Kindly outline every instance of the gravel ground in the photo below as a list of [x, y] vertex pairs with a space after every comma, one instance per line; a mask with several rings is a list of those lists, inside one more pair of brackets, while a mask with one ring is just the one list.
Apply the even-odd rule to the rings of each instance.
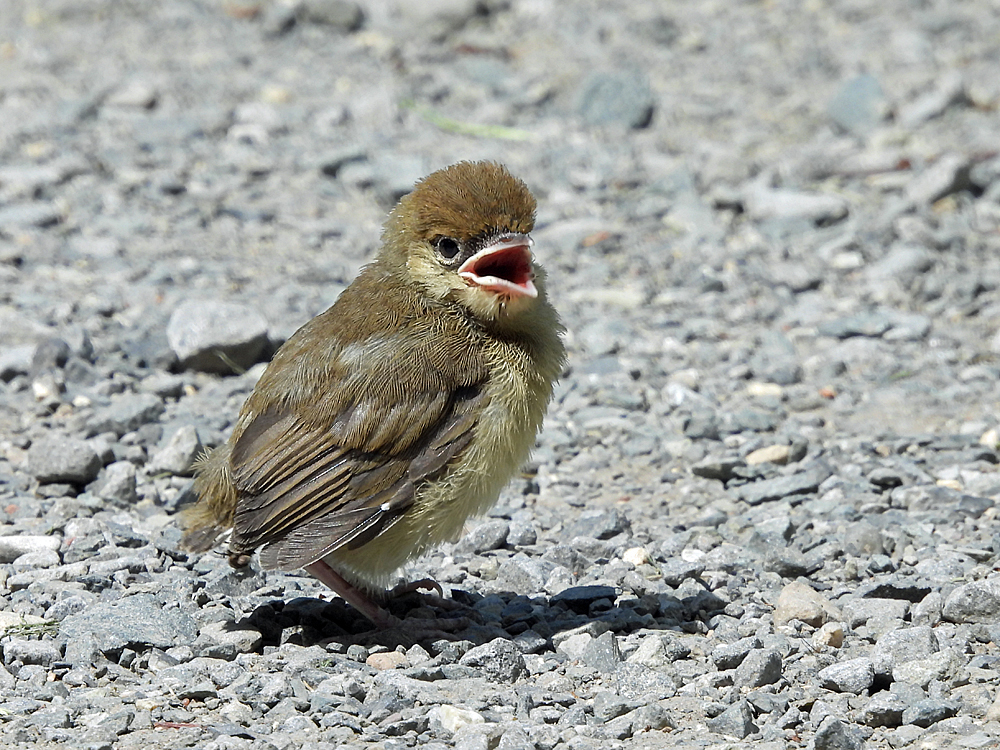
[[[614, 9], [594, 0], [360, 0], [0, 0], [0, 744], [7, 748], [400, 749], [778, 748], [985, 748], [1000, 744], [1000, 536], [997, 519], [1000, 412], [1000, 8], [994, 0], [630, 3]], [[420, 176], [456, 160], [501, 159], [540, 198], [536, 248], [569, 331], [570, 363], [531, 463], [479, 527], [404, 571], [407, 579], [431, 575], [478, 623], [448, 642], [385, 643], [308, 575], [231, 571], [220, 554], [191, 556], [178, 549], [177, 507], [190, 500], [190, 464], [203, 447], [222, 442], [269, 354], [297, 327], [328, 306], [375, 250], [385, 212]], [[398, 614], [431, 615], [440, 604], [418, 596], [393, 603]]]

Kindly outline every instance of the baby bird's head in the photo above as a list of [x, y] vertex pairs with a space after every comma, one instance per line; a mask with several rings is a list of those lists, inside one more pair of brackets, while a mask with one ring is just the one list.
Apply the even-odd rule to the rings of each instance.
[[510, 174], [502, 165], [491, 162], [460, 162], [430, 175], [418, 183], [411, 193], [403, 197], [390, 214], [385, 224], [381, 261], [402, 271], [430, 297], [437, 300], [457, 302], [483, 322], [504, 324], [530, 311], [544, 293], [531, 250], [536, 202], [524, 183]]

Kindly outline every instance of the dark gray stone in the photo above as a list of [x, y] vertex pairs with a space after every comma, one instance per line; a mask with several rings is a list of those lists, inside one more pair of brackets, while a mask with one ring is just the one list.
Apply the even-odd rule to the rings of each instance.
[[361, 27], [364, 21], [364, 14], [362, 8], [356, 3], [346, 0], [302, 0], [299, 11], [300, 16], [303, 21], [328, 26], [343, 32], [349, 32], [354, 31]]
[[165, 408], [162, 399], [151, 393], [126, 393], [114, 397], [110, 405], [98, 410], [87, 422], [87, 435], [91, 436], [111, 432], [119, 436], [136, 430], [144, 425], [155, 421], [163, 412]]
[[711, 654], [711, 658], [716, 667], [721, 670], [736, 669], [751, 651], [761, 648], [761, 640], [755, 635], [738, 640], [733, 643], [716, 645]]
[[824, 688], [838, 692], [845, 692], [858, 694], [872, 686], [875, 676], [875, 671], [871, 658], [861, 657], [831, 665], [821, 670], [818, 674], [819, 684]]
[[743, 739], [759, 730], [754, 723], [751, 708], [746, 700], [741, 699], [731, 705], [719, 715], [705, 722], [709, 729], [716, 733]]
[[246, 305], [212, 300], [188, 300], [178, 305], [170, 317], [166, 333], [171, 348], [184, 368], [222, 374], [239, 373], [248, 369], [260, 359], [266, 345], [268, 328], [267, 322], [257, 310]]
[[854, 727], [834, 716], [826, 716], [815, 733], [813, 744], [814, 750], [863, 750], [865, 743], [860, 728]]
[[1000, 580], [993, 578], [980, 581], [976, 581], [959, 586], [950, 593], [944, 603], [941, 614], [944, 619], [956, 623], [970, 623], [993, 624], [1000, 622]]
[[589, 75], [581, 85], [577, 98], [577, 113], [585, 124], [592, 126], [618, 125], [633, 128], [645, 128], [650, 122], [654, 113], [655, 101], [646, 76], [639, 71], [605, 72], [598, 71]]
[[498, 549], [504, 546], [508, 536], [509, 528], [508, 522], [501, 519], [491, 519], [481, 523], [469, 532], [459, 543], [458, 549], [470, 551], [476, 554]]
[[820, 462], [815, 462], [795, 474], [757, 481], [737, 488], [735, 495], [751, 505], [757, 505], [763, 502], [779, 499], [799, 494], [815, 492], [823, 482], [833, 473], [829, 466]]
[[591, 640], [584, 648], [580, 658], [583, 663], [603, 673], [614, 673], [622, 661], [621, 653], [614, 633], [609, 631]]
[[779, 653], [770, 649], [754, 649], [747, 654], [736, 669], [733, 678], [734, 685], [743, 688], [752, 689], [775, 683], [780, 679], [782, 671], [782, 660]]
[[567, 534], [571, 537], [582, 536], [597, 539], [609, 539], [621, 533], [630, 531], [631, 527], [627, 518], [622, 511], [615, 509], [586, 511], [577, 520], [568, 527]]
[[903, 723], [902, 716], [908, 705], [901, 697], [889, 692], [883, 691], [873, 695], [864, 708], [863, 715], [865, 724], [872, 727], [895, 727]]
[[902, 714], [902, 722], [926, 728], [938, 722], [956, 715], [961, 705], [956, 701], [929, 698], [920, 701], [906, 708]]
[[459, 665], [478, 668], [489, 681], [502, 683], [512, 683], [527, 674], [524, 658], [521, 652], [512, 641], [502, 638], [497, 638], [486, 644], [472, 648], [459, 660]]
[[58, 435], [48, 435], [33, 442], [27, 453], [27, 470], [41, 483], [68, 483], [80, 485], [88, 483], [96, 477], [101, 468], [101, 461], [91, 446], [84, 441]]
[[127, 647], [154, 647], [164, 649], [179, 645], [192, 643], [198, 635], [198, 626], [192, 618], [177, 608], [163, 607], [152, 595], [138, 594], [115, 602], [95, 604], [79, 614], [71, 615], [62, 621], [59, 631], [59, 638], [70, 643], [78, 639], [93, 638], [104, 653], [115, 652]]

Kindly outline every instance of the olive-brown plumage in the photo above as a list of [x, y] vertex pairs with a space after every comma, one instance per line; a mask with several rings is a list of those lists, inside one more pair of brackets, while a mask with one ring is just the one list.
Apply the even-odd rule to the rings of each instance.
[[459, 535], [467, 519], [488, 509], [530, 451], [565, 357], [557, 315], [545, 296], [544, 279], [530, 252], [535, 202], [525, 185], [497, 164], [463, 162], [431, 174], [402, 199], [386, 220], [381, 251], [329, 309], [302, 327], [279, 349], [244, 406], [229, 441], [207, 455], [198, 468], [194, 487], [201, 500], [186, 512], [188, 547], [207, 550], [223, 530], [230, 527], [229, 560], [239, 566], [259, 547], [262, 566], [287, 570], [306, 568], [378, 622], [384, 614], [359, 591], [383, 587], [401, 565], [430, 547]]

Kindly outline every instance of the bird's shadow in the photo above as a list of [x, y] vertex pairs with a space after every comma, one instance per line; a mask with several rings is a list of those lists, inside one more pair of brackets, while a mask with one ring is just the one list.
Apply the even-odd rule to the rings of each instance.
[[[664, 593], [620, 600], [621, 590], [608, 586], [574, 586], [553, 596], [539, 595], [525, 596], [509, 591], [498, 591], [485, 595], [454, 588], [449, 599], [413, 592], [390, 599], [385, 605], [401, 622], [401, 626], [379, 630], [342, 599], [302, 596], [288, 600], [276, 598], [258, 604], [252, 611], [229, 625], [234, 629], [253, 628], [262, 634], [262, 649], [288, 643], [304, 646], [335, 644], [394, 647], [420, 645], [440, 651], [442, 641], [466, 641], [479, 646], [500, 637], [515, 640], [524, 650], [536, 653], [552, 651], [561, 634], [586, 626], [593, 635], [609, 630], [622, 635], [640, 629], [694, 633], [707, 632], [707, 621], [727, 605], [706, 588], [693, 596], [679, 597]], [[441, 630], [435, 624], [465, 617], [469, 625], [454, 630]]]

